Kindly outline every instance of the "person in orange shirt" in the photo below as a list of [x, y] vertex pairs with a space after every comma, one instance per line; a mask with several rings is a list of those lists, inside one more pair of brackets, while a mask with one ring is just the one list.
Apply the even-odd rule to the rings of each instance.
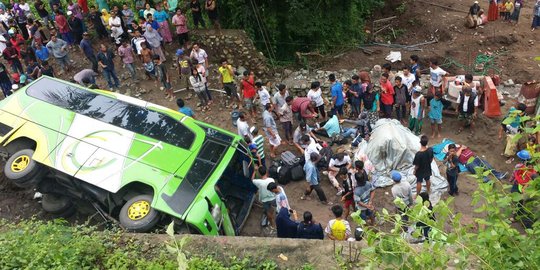
[[384, 117], [387, 118], [391, 118], [394, 101], [394, 89], [389, 79], [389, 74], [387, 73], [383, 73], [381, 79], [380, 78], [381, 92], [381, 101], [383, 105], [383, 109]]

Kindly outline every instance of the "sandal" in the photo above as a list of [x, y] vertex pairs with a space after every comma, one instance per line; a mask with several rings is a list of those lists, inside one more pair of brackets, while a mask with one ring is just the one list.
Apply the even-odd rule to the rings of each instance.
[[460, 128], [455, 132], [456, 135], [460, 134], [463, 130], [464, 129]]
[[514, 160], [513, 156], [512, 158], [510, 158], [506, 160], [506, 164], [511, 164]]

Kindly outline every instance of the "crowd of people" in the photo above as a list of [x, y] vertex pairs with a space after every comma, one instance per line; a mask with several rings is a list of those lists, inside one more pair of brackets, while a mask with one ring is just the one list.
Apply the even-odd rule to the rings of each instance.
[[[488, 0], [488, 11], [487, 14], [478, 1], [475, 1], [469, 10], [466, 23], [467, 26], [472, 28], [481, 26], [491, 21], [503, 20], [514, 25], [518, 23], [521, 11], [524, 7], [524, 0]], [[531, 31], [536, 30], [540, 25], [540, 0], [535, 0], [533, 7], [533, 18], [531, 27]]]
[[[322, 91], [322, 82], [313, 81], [306, 96], [292, 96], [285, 84], [275, 84], [259, 80], [249, 70], [239, 74], [226, 58], [219, 61], [219, 84], [226, 94], [227, 104], [233, 103], [242, 110], [236, 123], [238, 134], [244, 138], [256, 162], [253, 182], [259, 189], [259, 198], [271, 230], [277, 229], [277, 237], [289, 237], [343, 240], [352, 237], [351, 227], [347, 220], [353, 211], [360, 210], [360, 217], [370, 224], [375, 224], [375, 190], [362, 161], [355, 160], [347, 153], [333, 153], [331, 145], [352, 142], [352, 146], [370, 139], [372, 128], [380, 118], [394, 118], [417, 135], [422, 134], [424, 121], [430, 123], [432, 138], [441, 138], [443, 110], [451, 109], [451, 103], [444, 98], [443, 78], [450, 74], [439, 66], [436, 59], [429, 59], [429, 86], [426, 92], [420, 84], [420, 57], [411, 55], [409, 64], [396, 68], [387, 63], [376, 67], [371, 71], [362, 71], [341, 82], [334, 73], [328, 76], [330, 95], [329, 99]], [[191, 117], [197, 117], [194, 111], [181, 99], [176, 98], [170, 78], [176, 76], [196, 93], [201, 112], [212, 111], [213, 97], [208, 88], [209, 56], [199, 44], [190, 42], [187, 17], [177, 0], [154, 3], [140, 0], [135, 1], [135, 11], [127, 4], [110, 8], [106, 0], [96, 0], [97, 6], [88, 6], [87, 1], [68, 1], [64, 7], [59, 0], [50, 0], [48, 6], [40, 0], [34, 1], [35, 15], [25, 0], [6, 4], [0, 3], [0, 51], [9, 68], [0, 62], [0, 86], [5, 97], [43, 75], [54, 77], [73, 71], [72, 55], [80, 51], [87, 61], [88, 67], [76, 73], [71, 80], [88, 88], [97, 88], [96, 77], [102, 75], [111, 91], [118, 91], [122, 84], [114, 64], [117, 56], [133, 81], [137, 82], [145, 77], [164, 90], [166, 100], [176, 100], [180, 112]], [[270, 162], [266, 160], [265, 143], [269, 146], [270, 158], [278, 158], [278, 150], [288, 145], [301, 155], [306, 184], [301, 200], [311, 199], [313, 190], [322, 204], [331, 206], [333, 217], [324, 228], [315, 221], [311, 212], [303, 212], [303, 221], [298, 221], [297, 213], [290, 206], [284, 188], [268, 175]], [[455, 110], [462, 125], [455, 133], [461, 133], [466, 127], [473, 135], [475, 118], [482, 105], [483, 90], [474, 82], [471, 73], [454, 82], [462, 87]], [[490, 165], [465, 146], [450, 144], [444, 160], [450, 195], [457, 196], [459, 192], [457, 181], [460, 163], [473, 173], [476, 166], [492, 169]], [[413, 163], [417, 180], [416, 194], [429, 203], [431, 164], [434, 157], [432, 148], [428, 147], [429, 137], [423, 134], [420, 138], [421, 149], [415, 156]], [[191, 0], [188, 6], [195, 27], [207, 27], [201, 12], [206, 11], [215, 28], [220, 28], [216, 0], [206, 0], [203, 5], [197, 0]], [[391, 195], [402, 200], [407, 208], [414, 204], [413, 187], [396, 172], [392, 172], [391, 177], [395, 183]], [[512, 149], [505, 153], [509, 160], [518, 153], [524, 168], [530, 168], [531, 151], [537, 151], [535, 142], [525, 153], [510, 143]], [[327, 178], [336, 191], [341, 204], [334, 204], [321, 187], [322, 178]], [[526, 176], [517, 174], [518, 189], [534, 177], [532, 171]], [[522, 1], [516, 0], [511, 11], [514, 15], [506, 16], [517, 21]], [[520, 123], [513, 123], [509, 126], [504, 124], [502, 132], [510, 133], [520, 129]], [[174, 60], [169, 60], [165, 51], [166, 45], [177, 48]], [[477, 3], [471, 9], [471, 15], [482, 15]], [[168, 61], [177, 67], [177, 74], [171, 74], [167, 65]], [[492, 171], [497, 178], [503, 179], [506, 174]], [[260, 117], [263, 134], [255, 127]], [[535, 23], [540, 25], [540, 14], [535, 13]], [[422, 192], [422, 182], [426, 183], [427, 192]], [[540, 10], [539, 0], [534, 10]], [[53, 58], [57, 66], [50, 65]], [[397, 207], [403, 213], [406, 209]]]
[[[75, 66], [73, 56], [80, 51], [89, 62], [89, 67], [78, 72], [71, 80], [88, 87], [97, 88], [96, 77], [102, 75], [110, 90], [118, 91], [121, 85], [114, 59], [118, 56], [124, 69], [128, 71], [132, 80], [137, 82], [145, 76], [156, 83], [166, 94], [165, 98], [171, 100], [175, 98], [172, 90], [171, 75], [168, 71], [165, 46], [178, 48], [172, 64], [178, 67], [178, 76], [184, 77], [188, 87], [195, 89], [203, 104], [212, 104], [212, 98], [207, 87], [207, 75], [208, 61], [206, 52], [196, 44], [190, 44], [187, 16], [185, 12], [189, 10], [196, 28], [206, 26], [203, 15], [205, 11], [214, 27], [220, 28], [217, 10], [218, 1], [214, 0], [199, 1], [193, 0], [185, 7], [177, 0], [156, 1], [142, 0], [135, 1], [134, 11], [130, 3], [112, 6], [105, 0], [96, 0], [97, 6], [89, 6], [87, 0], [68, 0], [65, 6], [60, 0], [52, 0], [48, 2], [37, 0], [31, 4], [23, 0], [16, 0], [5, 4], [0, 1], [0, 52], [7, 65], [0, 63], [0, 86], [5, 97], [23, 86], [43, 75], [54, 77], [71, 72]], [[138, 70], [143, 70], [146, 75], [138, 74]], [[129, 87], [125, 94], [131, 95]], [[53, 67], [52, 60], [58, 64]], [[177, 40], [173, 42], [174, 35]]]

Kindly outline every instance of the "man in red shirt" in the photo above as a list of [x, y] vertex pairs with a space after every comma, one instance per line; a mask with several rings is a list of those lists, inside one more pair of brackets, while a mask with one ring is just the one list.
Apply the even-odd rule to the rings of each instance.
[[381, 90], [381, 101], [383, 105], [383, 110], [385, 119], [386, 118], [391, 118], [394, 101], [394, 89], [389, 79], [389, 74], [385, 72], [382, 76], [380, 80]]
[[242, 99], [245, 107], [249, 112], [251, 116], [253, 121], [255, 121], [256, 117], [256, 108], [253, 104], [254, 99], [256, 95], [255, 85], [254, 74], [253, 72], [245, 71], [243, 74], [243, 78], [240, 85]]
[[297, 97], [292, 101], [291, 108], [294, 115], [300, 122], [306, 122], [306, 119], [309, 119], [314, 118], [318, 116], [315, 110], [316, 104], [315, 102], [311, 101], [312, 100], [306, 97]]

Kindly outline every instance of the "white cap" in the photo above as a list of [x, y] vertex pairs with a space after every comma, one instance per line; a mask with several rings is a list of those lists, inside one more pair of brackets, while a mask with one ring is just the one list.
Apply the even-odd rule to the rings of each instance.
[[476, 1], [475, 0], [474, 4], [478, 4], [480, 2]]
[[67, 15], [70, 16], [73, 14], [72, 11], [67, 11]]
[[13, 84], [12, 86], [12, 90], [18, 90], [19, 89], [19, 85], [17, 84]]

